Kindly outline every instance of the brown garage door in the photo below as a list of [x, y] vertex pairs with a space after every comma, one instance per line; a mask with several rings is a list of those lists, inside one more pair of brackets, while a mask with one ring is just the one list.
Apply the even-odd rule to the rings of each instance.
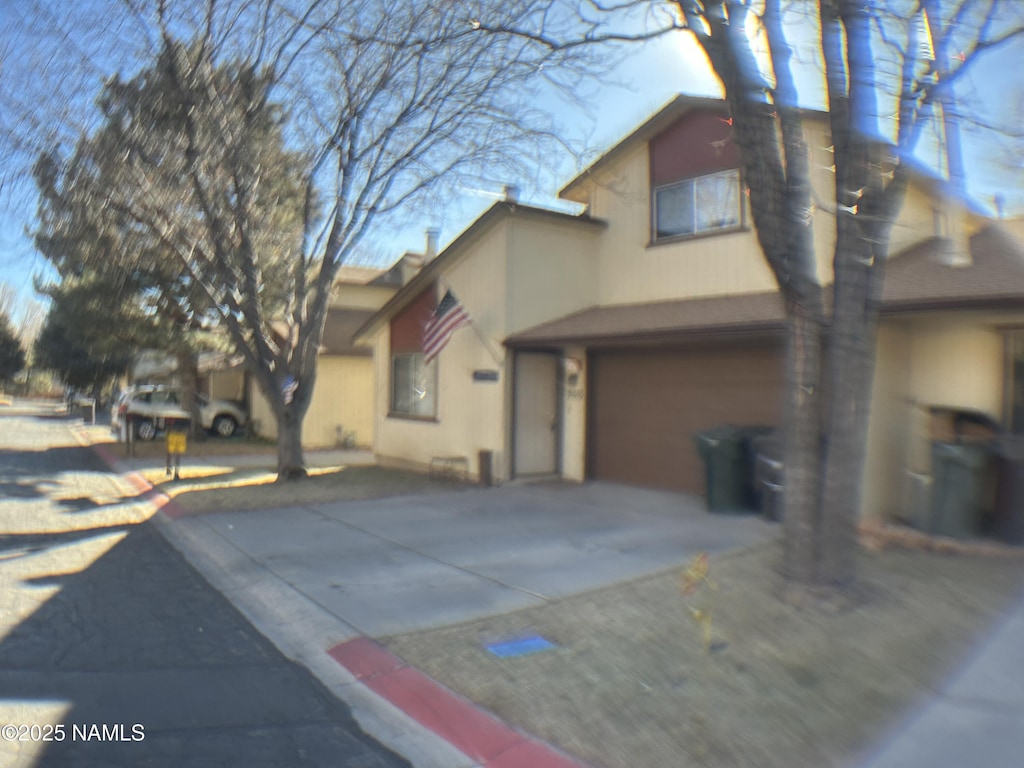
[[704, 491], [703, 466], [692, 439], [695, 432], [721, 424], [779, 424], [783, 400], [783, 356], [780, 346], [763, 344], [758, 346], [637, 352], [601, 352], [591, 355], [589, 374], [590, 411], [588, 445], [588, 471], [592, 478], [622, 483], [700, 493]]

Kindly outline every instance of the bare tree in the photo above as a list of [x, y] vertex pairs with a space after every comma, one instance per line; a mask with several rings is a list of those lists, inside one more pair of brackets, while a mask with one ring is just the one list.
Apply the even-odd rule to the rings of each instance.
[[[481, 18], [505, 27], [538, 29], [555, 23], [549, 3], [536, 0], [484, 1], [471, 6], [439, 0], [413, 4], [392, 0], [234, 0], [202, 4], [171, 0], [125, 0], [123, 14], [152, 44], [148, 75], [168, 83], [163, 107], [146, 115], [105, 114], [116, 119], [124, 141], [121, 183], [106, 185], [102, 207], [127, 225], [141, 228], [176, 260], [191, 287], [204, 296], [208, 318], [224, 327], [248, 362], [277, 419], [279, 479], [304, 476], [300, 429], [316, 382], [316, 365], [330, 294], [338, 268], [366, 237], [393, 225], [400, 213], [427, 195], [468, 176], [503, 177], [554, 137], [547, 117], [536, 108], [532, 83], [563, 86], [575, 75], [570, 64], [581, 52], [557, 50], [516, 34], [483, 34]], [[302, 192], [301, 226], [268, 247], [257, 234], [268, 224], [261, 210], [274, 173], [292, 173]], [[289, 169], [270, 167], [254, 142], [254, 126], [271, 114], [279, 115], [283, 139], [298, 161]], [[271, 290], [270, 273], [284, 271], [284, 291]], [[172, 175], [185, 182], [177, 186], [167, 183]]]

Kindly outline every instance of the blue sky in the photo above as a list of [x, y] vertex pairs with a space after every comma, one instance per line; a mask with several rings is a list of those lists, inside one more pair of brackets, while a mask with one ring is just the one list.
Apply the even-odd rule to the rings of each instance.
[[[654, 41], [623, 61], [616, 72], [618, 83], [597, 86], [589, 116], [571, 107], [558, 106], [557, 117], [568, 136], [584, 150], [583, 162], [592, 160], [679, 92], [709, 95], [717, 93], [717, 84], [693, 44], [686, 44], [684, 35]], [[442, 247], [499, 197], [504, 183], [515, 183], [522, 187], [521, 201], [541, 206], [555, 204], [555, 190], [579, 170], [575, 160], [566, 155], [560, 164], [545, 163], [549, 169], [532, 179], [493, 179], [490, 184], [476, 185], [460, 199], [448, 201], [444, 209], [419, 217], [411, 215], [409, 225], [370, 243], [371, 252], [389, 262], [407, 250], [421, 250], [426, 227], [439, 227]], [[46, 273], [45, 261], [37, 255], [24, 230], [31, 228], [35, 209], [34, 187], [22, 182], [0, 190], [0, 280], [10, 283], [25, 296], [32, 296], [33, 275]], [[969, 191], [982, 204], [990, 204], [994, 193], [1001, 190], [1009, 210], [1024, 214], [1024, 168], [990, 137], [976, 140], [966, 128]], [[1024, 59], [1024, 40], [980, 63], [963, 85], [976, 101], [977, 114], [985, 118], [990, 110], [1024, 108], [1024, 77], [1016, 63]], [[814, 87], [814, 74], [802, 81], [802, 97], [806, 103]], [[4, 5], [16, 0], [0, 0], [0, 23], [4, 16]]]

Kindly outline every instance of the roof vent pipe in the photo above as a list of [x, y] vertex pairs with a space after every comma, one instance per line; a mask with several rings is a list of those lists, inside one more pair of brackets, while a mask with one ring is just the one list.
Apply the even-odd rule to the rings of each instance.
[[506, 184], [504, 187], [504, 199], [506, 203], [513, 204], [518, 203], [519, 199], [520, 190], [518, 186], [513, 184]]
[[437, 255], [438, 247], [439, 230], [435, 228], [430, 228], [426, 230], [426, 242], [423, 262], [426, 263], [432, 260]]

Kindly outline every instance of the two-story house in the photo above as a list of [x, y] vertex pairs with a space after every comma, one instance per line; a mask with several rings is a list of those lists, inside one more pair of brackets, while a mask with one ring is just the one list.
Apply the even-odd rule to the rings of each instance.
[[[562, 188], [560, 197], [583, 205], [584, 213], [572, 215], [524, 206], [512, 199], [496, 203], [403, 287], [359, 332], [374, 343], [376, 374], [376, 452], [382, 462], [427, 467], [435, 457], [464, 456], [473, 475], [481, 451], [489, 452], [496, 479], [553, 476], [599, 480], [701, 493], [704, 475], [693, 439], [695, 432], [724, 423], [778, 425], [782, 414], [784, 317], [775, 282], [756, 241], [725, 104], [720, 100], [679, 96]], [[929, 406], [958, 406], [1020, 421], [1011, 406], [1024, 386], [1013, 379], [1012, 354], [1024, 359], [1014, 324], [1024, 325], [1024, 250], [1011, 236], [979, 215], [945, 204], [924, 179], [912, 186], [892, 238], [870, 427], [864, 514], [898, 516], [906, 507], [910, 478], [927, 475]], [[820, 281], [830, 282], [835, 228], [827, 114], [806, 113], [817, 203], [813, 223]], [[432, 362], [425, 363], [422, 330], [444, 294], [451, 291], [472, 318]]]

